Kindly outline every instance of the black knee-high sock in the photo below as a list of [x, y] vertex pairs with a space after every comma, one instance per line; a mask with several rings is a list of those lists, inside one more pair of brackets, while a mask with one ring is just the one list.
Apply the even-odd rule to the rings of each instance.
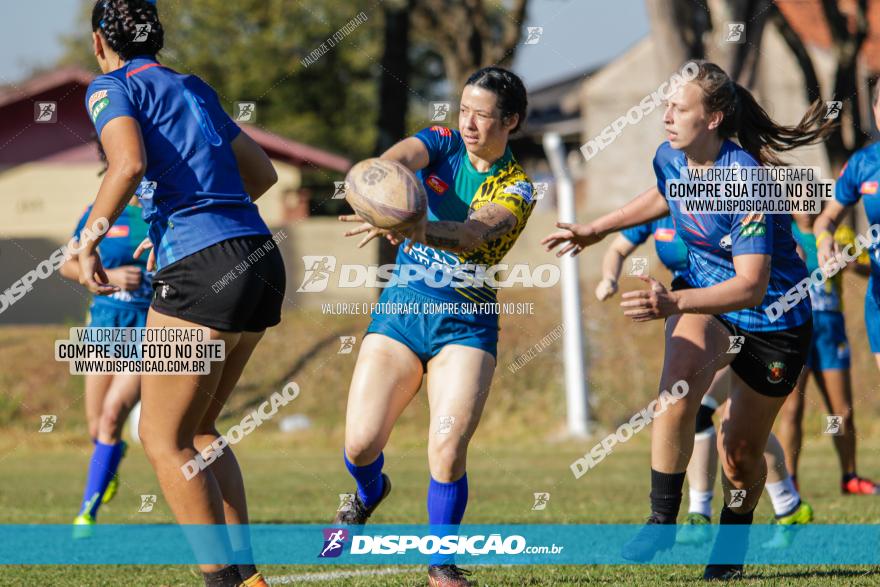
[[229, 565], [215, 572], [203, 573], [205, 584], [206, 587], [236, 587], [241, 584], [242, 579], [235, 565]]
[[668, 474], [651, 469], [651, 501], [652, 515], [658, 519], [662, 524], [675, 524], [682, 500], [682, 490], [686, 474], [685, 472]]
[[721, 510], [720, 524], [741, 525], [751, 525], [753, 522], [754, 510], [744, 513], [739, 513], [735, 512], [726, 505]]
[[743, 565], [748, 548], [749, 528], [753, 522], [754, 510], [743, 513], [736, 513], [725, 505], [721, 510], [719, 531], [710, 556], [710, 564], [726, 564]]
[[251, 548], [239, 550], [234, 551], [234, 560], [243, 561], [236, 564], [239, 574], [243, 580], [250, 578], [257, 573], [257, 569], [253, 562], [253, 554]]

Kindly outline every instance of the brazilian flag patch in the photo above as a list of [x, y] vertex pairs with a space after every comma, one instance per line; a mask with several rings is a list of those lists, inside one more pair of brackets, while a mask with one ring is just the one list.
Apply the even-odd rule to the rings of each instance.
[[753, 237], [764, 236], [766, 233], [766, 223], [763, 221], [751, 221], [743, 226], [740, 233], [741, 237]]

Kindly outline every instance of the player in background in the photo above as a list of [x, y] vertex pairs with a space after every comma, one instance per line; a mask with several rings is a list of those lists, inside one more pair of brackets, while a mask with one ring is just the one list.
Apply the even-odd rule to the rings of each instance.
[[[344, 461], [358, 488], [351, 510], [338, 513], [334, 523], [363, 525], [392, 489], [388, 476], [383, 473], [383, 451], [398, 417], [417, 393], [426, 374], [430, 418], [428, 437], [429, 478], [427, 504], [429, 521], [442, 536], [461, 523], [468, 500], [467, 448], [478, 424], [487, 397], [496, 364], [499, 317], [495, 311], [469, 314], [448, 313], [390, 314], [375, 312], [359, 353], [350, 388], [347, 408]], [[381, 157], [394, 160], [417, 172], [428, 196], [427, 222], [412, 230], [397, 255], [398, 273], [401, 266], [438, 267], [447, 274], [464, 264], [491, 266], [500, 263], [522, 231], [534, 205], [533, 186], [508, 146], [508, 137], [524, 122], [527, 105], [526, 89], [519, 78], [503, 68], [491, 67], [479, 70], [468, 79], [461, 96], [458, 131], [439, 126], [427, 128], [389, 148]], [[465, 287], [431, 287], [423, 274], [405, 286], [389, 286], [383, 292], [379, 304], [492, 304], [498, 300], [495, 287], [477, 282]], [[472, 585], [450, 557], [434, 556], [429, 567], [429, 584], [436, 587], [454, 587]], [[398, 243], [398, 235], [376, 228], [354, 215], [340, 219], [363, 224], [345, 236], [365, 234], [359, 246], [378, 236]]]
[[[713, 414], [729, 397], [730, 367], [725, 367], [717, 372], [701, 402], [697, 415], [693, 451], [687, 470], [689, 493], [688, 515], [676, 536], [676, 542], [682, 544], [702, 544], [711, 539], [712, 502], [718, 462]], [[642, 244], [653, 235], [656, 253], [661, 262], [672, 274], [672, 289], [680, 289], [686, 282], [688, 259], [687, 246], [676, 233], [671, 216], [667, 216], [650, 222], [623, 230], [612, 243], [604, 256], [602, 266], [602, 279], [596, 289], [596, 297], [602, 302], [617, 292], [619, 279], [624, 262]], [[780, 530], [765, 547], [784, 547], [790, 545], [792, 534], [785, 531], [790, 525], [808, 523], [814, 518], [812, 508], [802, 500], [786, 468], [783, 449], [775, 435], [771, 431], [764, 454], [767, 464], [767, 482], [765, 487], [771, 500], [775, 515], [775, 523], [780, 524]]]
[[[812, 227], [814, 235], [818, 267], [825, 268], [834, 258], [842, 269], [853, 262], [858, 268], [858, 259], [848, 258], [849, 249], [840, 245], [836, 240], [837, 228], [850, 208], [862, 199], [867, 218], [873, 233], [877, 234], [880, 221], [880, 198], [877, 193], [880, 182], [880, 143], [875, 142], [853, 154], [843, 168], [836, 184], [834, 200], [828, 202]], [[848, 371], [820, 368], [826, 389], [826, 403], [832, 413], [844, 417], [840, 423], [844, 435], [835, 437], [835, 445], [841, 462], [843, 494], [877, 494], [877, 486], [872, 482], [857, 476], [855, 466], [855, 429]], [[880, 249], [875, 245], [870, 248], [870, 276], [865, 296], [864, 317], [869, 346], [880, 369]], [[842, 315], [828, 314], [828, 330], [834, 330], [831, 342], [845, 340]], [[872, 96], [872, 104], [875, 125], [880, 121], [880, 84], [875, 84]], [[793, 422], [799, 417], [795, 412], [791, 419], [791, 444], [799, 442], [799, 433]], [[792, 405], [792, 411], [797, 412], [798, 405]], [[833, 283], [839, 276], [825, 283]], [[830, 347], [825, 353], [834, 353]], [[835, 293], [839, 296], [839, 287]]]
[[[105, 217], [112, 226], [137, 188], [151, 237], [140, 248], [151, 249], [147, 265], [157, 267], [147, 328], [207, 328], [206, 338], [225, 343], [224, 361], [211, 361], [209, 374], [142, 375], [140, 438], [176, 520], [183, 525], [200, 525], [201, 539], [190, 542], [199, 557], [206, 586], [266, 585], [253, 563], [247, 527], [248, 519], [243, 478], [230, 446], [208, 466], [187, 480], [182, 467], [220, 438], [215, 422], [266, 328], [278, 324], [285, 285], [284, 264], [275, 246], [217, 293], [210, 286], [272, 238], [254, 202], [278, 180], [269, 157], [225, 113], [214, 90], [198, 77], [174, 72], [155, 60], [164, 43], [164, 30], [155, 5], [145, 0], [98, 0], [92, 11], [93, 50], [102, 74], [89, 85], [85, 104], [110, 162], [86, 224]], [[99, 295], [107, 295], [119, 289], [109, 284], [95, 240], [87, 243], [79, 253], [80, 282]]]
[[[671, 214], [678, 234], [689, 247], [687, 286], [672, 292], [653, 278], [643, 277], [651, 289], [624, 293], [625, 314], [637, 322], [666, 318], [666, 349], [659, 390], [681, 390], [683, 381], [687, 392], [654, 419], [652, 427], [651, 512], [647, 525], [624, 549], [623, 557], [644, 562], [674, 544], [674, 526], [680, 507], [686, 468], [691, 456], [696, 418], [702, 398], [718, 370], [728, 365], [732, 367], [730, 398], [722, 415], [718, 445], [722, 465], [725, 505], [721, 512], [721, 528], [713, 550], [715, 560], [722, 560], [721, 550], [730, 545], [730, 525], [750, 526], [767, 474], [763, 453], [771, 428], [785, 398], [795, 386], [806, 359], [812, 328], [809, 300], [803, 300], [772, 323], [764, 309], [807, 276], [805, 265], [797, 254], [788, 214], [686, 213], [683, 206], [666, 201], [666, 181], [679, 179], [682, 169], [784, 164], [778, 153], [820, 141], [830, 132], [834, 120], [823, 121], [825, 105], [817, 100], [796, 127], [778, 126], [747, 91], [716, 65], [701, 60], [696, 77], [679, 88], [669, 99], [663, 120], [668, 139], [658, 149], [653, 162], [657, 183], [623, 207], [586, 225], [558, 223], [559, 230], [543, 239], [548, 251], [561, 246], [558, 255], [579, 253], [611, 233]], [[703, 578], [725, 580], [742, 576], [742, 563], [707, 565]], [[723, 552], [725, 560], [744, 560], [748, 541], [739, 541]], [[740, 353], [729, 354], [730, 336], [744, 336]]]
[[[119, 484], [118, 468], [128, 447], [122, 439], [122, 430], [128, 414], [140, 397], [140, 376], [136, 374], [112, 373], [91, 373], [85, 375], [85, 403], [89, 434], [94, 445], [79, 513], [74, 520], [76, 537], [90, 535], [90, 526], [94, 525], [99, 507], [114, 498]], [[146, 261], [134, 258], [135, 251], [147, 233], [147, 225], [142, 218], [142, 210], [136, 197], [132, 197], [116, 222], [108, 231], [99, 249], [110, 284], [120, 289], [109, 296], [92, 296], [87, 323], [88, 328], [107, 327], [130, 328], [144, 326], [152, 294], [151, 274], [146, 269]], [[79, 276], [79, 265], [76, 257], [70, 257], [60, 269], [61, 276], [78, 282]], [[91, 209], [90, 205], [81, 217], [73, 234], [73, 240], [78, 242]], [[98, 149], [105, 166], [98, 176], [106, 173], [106, 156], [98, 142]]]
[[[823, 284], [812, 283], [809, 291], [813, 312], [814, 332], [812, 345], [806, 368], [794, 393], [789, 396], [781, 412], [779, 434], [786, 450], [786, 461], [795, 478], [797, 473], [803, 434], [802, 428], [806, 386], [811, 373], [826, 405], [830, 419], [825, 422], [825, 433], [832, 435], [841, 470], [841, 492], [846, 495], [878, 495], [878, 487], [873, 481], [859, 476], [856, 471], [856, 440], [850, 369], [850, 348], [846, 333], [842, 297], [843, 275], [842, 270]], [[811, 273], [818, 268], [815, 237], [812, 231], [815, 215], [794, 215], [793, 231]], [[849, 226], [841, 224], [835, 231], [834, 238], [839, 248], [855, 244], [855, 234]], [[858, 261], [850, 267], [859, 274], [870, 275], [868, 252], [863, 250]]]

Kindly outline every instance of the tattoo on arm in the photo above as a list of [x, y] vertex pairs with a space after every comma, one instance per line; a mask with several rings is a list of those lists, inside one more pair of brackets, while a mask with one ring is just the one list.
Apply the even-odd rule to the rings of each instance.
[[497, 239], [515, 228], [517, 224], [517, 220], [513, 213], [501, 206], [489, 204], [474, 212], [466, 222], [441, 221], [428, 223], [426, 231], [426, 244], [442, 249], [453, 250], [459, 250], [463, 248], [476, 248], [484, 243]]
[[488, 227], [487, 228], [483, 236], [483, 240], [487, 242], [504, 235], [516, 226], [516, 219], [512, 216], [503, 219], [494, 226]]
[[462, 223], [447, 221], [429, 222], [426, 231], [426, 240], [428, 245], [444, 249], [455, 249], [461, 246], [460, 228], [464, 225]]
[[473, 213], [468, 222], [472, 224], [476, 223], [477, 227], [476, 232], [480, 240], [480, 244], [497, 239], [516, 227], [517, 220], [514, 214], [507, 209], [494, 203], [490, 203]]

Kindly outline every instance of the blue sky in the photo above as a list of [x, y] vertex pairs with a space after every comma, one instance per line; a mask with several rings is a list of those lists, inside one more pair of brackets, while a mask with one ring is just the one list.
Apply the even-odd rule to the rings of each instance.
[[[537, 44], [520, 46], [513, 68], [526, 78], [529, 86], [534, 88], [606, 61], [619, 54], [648, 33], [648, 22], [643, 0], [531, 0], [526, 26], [544, 26], [543, 35]], [[4, 17], [0, 23], [0, 85], [20, 81], [34, 66], [49, 66], [59, 57], [63, 48], [58, 38], [75, 27], [85, 27], [87, 23], [77, 21], [80, 13], [81, 0], [26, 0], [19, 2], [5, 2]]]

